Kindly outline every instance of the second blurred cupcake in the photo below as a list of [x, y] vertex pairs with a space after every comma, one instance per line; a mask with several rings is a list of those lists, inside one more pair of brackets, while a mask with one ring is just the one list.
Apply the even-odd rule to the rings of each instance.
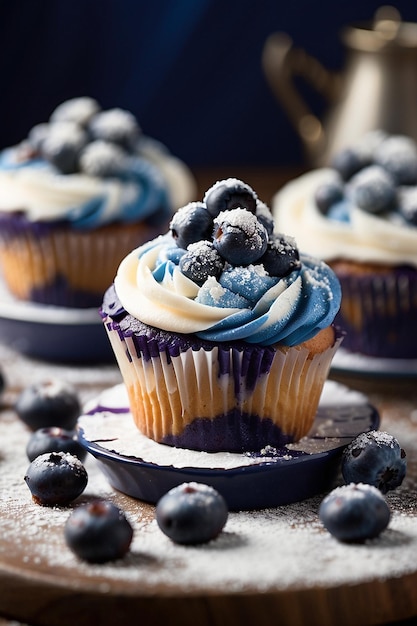
[[417, 145], [405, 136], [391, 136], [377, 130], [365, 136], [359, 144], [345, 149], [335, 157], [332, 167], [314, 170], [288, 183], [274, 198], [273, 209], [277, 227], [294, 236], [302, 249], [323, 259], [334, 269], [342, 285], [342, 303], [336, 322], [347, 332], [342, 346], [353, 353], [369, 356], [396, 359], [417, 359], [417, 334], [415, 330], [417, 315]]
[[195, 191], [194, 179], [186, 166], [160, 143], [144, 136], [135, 118], [130, 112], [117, 108], [103, 111], [93, 98], [83, 97], [64, 102], [53, 112], [48, 122], [35, 126], [21, 143], [0, 153], [0, 269], [9, 291], [20, 300], [65, 307], [87, 308], [99, 305], [121, 259], [134, 247], [165, 230], [174, 210], [188, 201]]

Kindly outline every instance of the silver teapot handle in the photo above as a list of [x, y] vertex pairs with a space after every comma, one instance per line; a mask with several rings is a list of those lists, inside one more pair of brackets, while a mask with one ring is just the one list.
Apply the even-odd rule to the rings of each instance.
[[262, 57], [262, 67], [269, 84], [277, 99], [281, 104], [299, 135], [309, 156], [316, 155], [321, 152], [324, 147], [326, 139], [322, 123], [306, 104], [294, 85], [294, 76], [300, 76], [310, 83], [330, 101], [336, 100], [340, 91], [342, 78], [337, 74], [330, 72], [318, 61], [300, 48], [293, 47], [292, 39], [284, 32], [275, 32], [268, 37], [264, 45]]

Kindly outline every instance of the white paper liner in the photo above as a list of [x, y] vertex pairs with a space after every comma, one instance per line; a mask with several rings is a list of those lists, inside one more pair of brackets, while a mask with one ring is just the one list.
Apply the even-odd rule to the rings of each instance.
[[284, 351], [276, 350], [269, 371], [259, 376], [254, 389], [245, 390], [245, 379], [242, 375], [239, 393], [235, 393], [235, 377], [236, 365], [240, 367], [244, 352], [230, 351], [230, 374], [219, 374], [218, 346], [209, 351], [189, 349], [168, 360], [165, 352], [148, 360], [137, 356], [133, 338], [127, 334], [123, 339], [120, 332], [111, 328], [111, 323], [104, 322], [128, 392], [132, 416], [141, 432], [152, 439], [163, 441], [166, 436], [178, 436], [197, 417], [211, 420], [234, 411], [269, 419], [285, 434], [297, 440], [307, 433], [314, 419], [322, 389], [334, 354], [341, 340], [323, 352], [311, 355], [305, 347], [288, 348]]

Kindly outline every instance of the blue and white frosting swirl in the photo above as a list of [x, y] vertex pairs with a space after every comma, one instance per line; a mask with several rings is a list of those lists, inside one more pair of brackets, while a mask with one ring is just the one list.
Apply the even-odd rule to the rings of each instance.
[[180, 272], [178, 264], [182, 252], [176, 245], [170, 233], [159, 237], [132, 252], [122, 261], [115, 279], [116, 292], [125, 310], [144, 323], [171, 332], [196, 334], [200, 338], [216, 342], [240, 340], [265, 346], [276, 344], [294, 346], [306, 341], [331, 324], [340, 306], [341, 296], [340, 284], [334, 273], [325, 263], [304, 255], [300, 255], [300, 266], [284, 278], [270, 277], [260, 264], [243, 267], [226, 268], [218, 280], [212, 276], [200, 287]]
[[0, 212], [22, 212], [29, 221], [41, 222], [67, 221], [75, 228], [85, 230], [92, 229], [115, 222], [134, 222], [151, 219], [154, 214], [169, 216], [177, 208], [187, 202], [194, 192], [194, 181], [187, 167], [178, 159], [150, 142], [141, 153], [131, 155], [123, 172], [118, 176], [103, 178], [82, 173], [62, 174], [53, 164], [42, 158], [22, 158], [22, 146], [9, 147], [0, 153]]

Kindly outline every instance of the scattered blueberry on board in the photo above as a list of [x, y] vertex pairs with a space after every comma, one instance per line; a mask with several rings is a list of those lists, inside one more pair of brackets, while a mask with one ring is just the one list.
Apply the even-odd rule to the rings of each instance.
[[15, 409], [18, 416], [31, 430], [35, 430], [54, 426], [69, 430], [73, 430], [81, 411], [80, 402], [76, 390], [70, 385], [57, 379], [51, 379], [38, 383], [34, 383], [23, 390], [18, 397], [15, 404]]
[[219, 535], [226, 523], [228, 516], [228, 508], [223, 496], [216, 490], [210, 486], [194, 482], [181, 484], [167, 492], [158, 502], [156, 506], [156, 520], [161, 531], [170, 538], [173, 542], [186, 545], [201, 544], [208, 542]]
[[345, 483], [365, 483], [375, 486], [384, 494], [396, 488], [401, 485], [406, 474], [406, 453], [394, 436], [384, 431], [372, 431], [358, 435], [344, 450], [342, 457], [342, 473]]
[[64, 530], [64, 534], [67, 545], [80, 559], [92, 563], [103, 563], [123, 558], [130, 548], [133, 536], [133, 528], [122, 510], [109, 501], [97, 500], [79, 506], [72, 512], [67, 521]]
[[391, 515], [390, 509], [384, 497], [378, 489], [371, 485], [359, 483], [350, 483], [336, 488], [326, 496], [320, 504], [319, 517], [325, 528], [339, 541], [349, 543], [360, 543], [377, 537], [387, 528]]
[[75, 456], [68, 453], [60, 452], [51, 452], [36, 457], [30, 464], [25, 475], [24, 479], [32, 495], [32, 498], [35, 503], [43, 506], [66, 506], [83, 493], [88, 481], [88, 476], [85, 468], [81, 461]]
[[26, 447], [26, 453], [29, 461], [33, 461], [36, 457], [49, 452], [67, 452], [79, 458], [83, 462], [87, 455], [87, 451], [79, 442], [74, 431], [66, 430], [56, 426], [38, 429], [31, 434]]

